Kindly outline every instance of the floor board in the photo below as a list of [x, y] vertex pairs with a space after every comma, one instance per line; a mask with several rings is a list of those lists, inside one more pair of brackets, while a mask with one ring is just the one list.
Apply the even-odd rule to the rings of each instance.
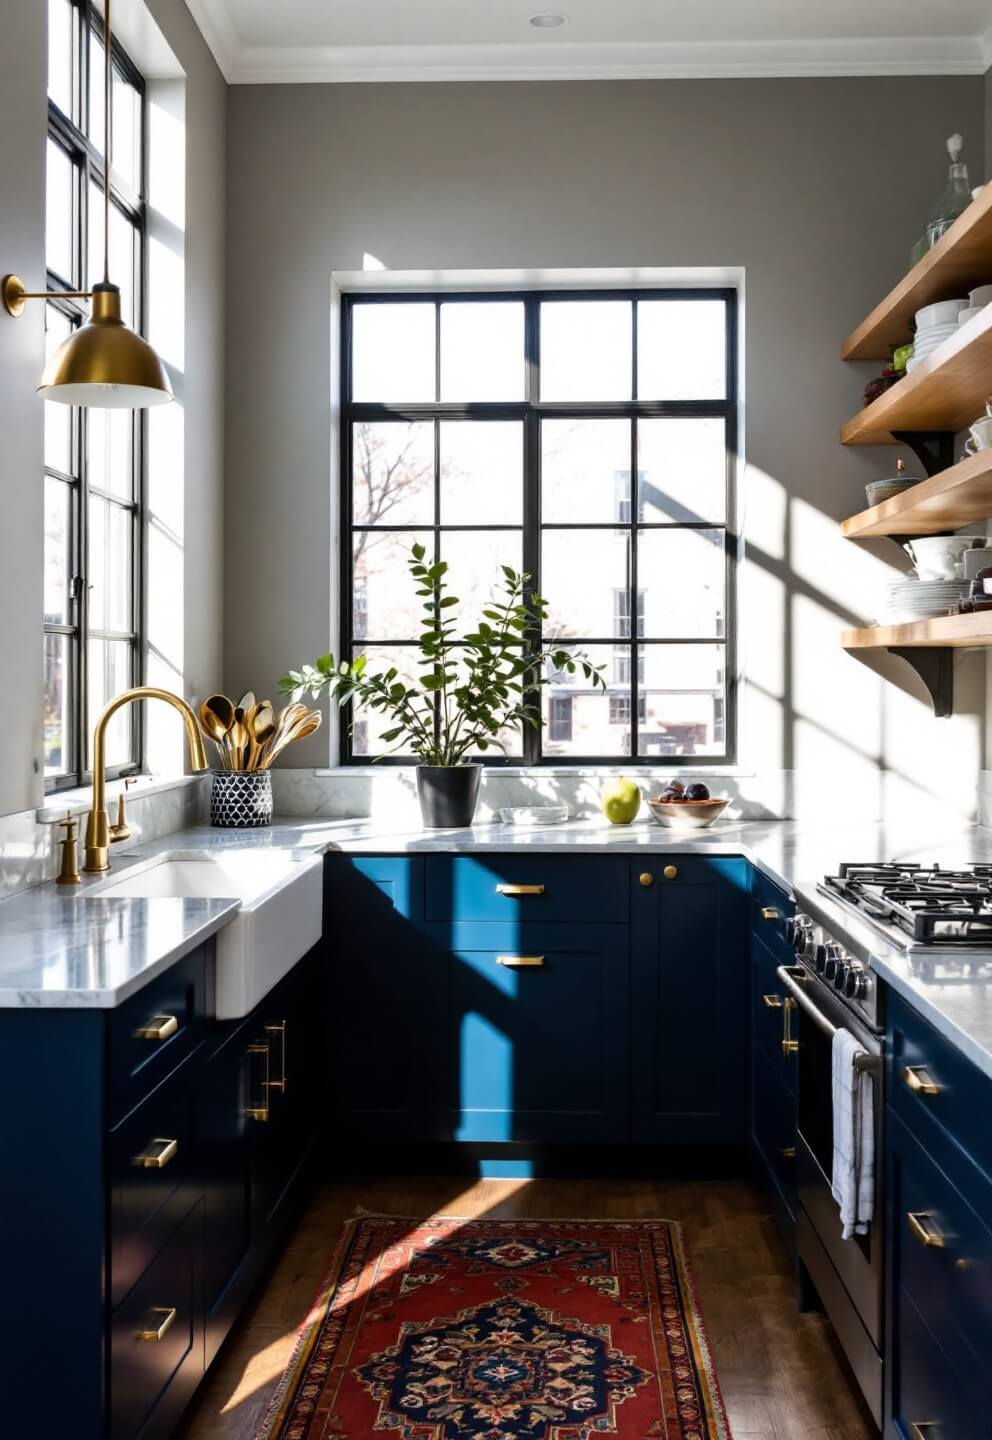
[[222, 1351], [181, 1433], [181, 1440], [250, 1440], [292, 1350], [295, 1334], [327, 1262], [340, 1224], [359, 1207], [375, 1212], [423, 1218], [433, 1214], [587, 1218], [670, 1218], [685, 1223], [689, 1251], [700, 1289], [703, 1312], [735, 1440], [877, 1440], [877, 1433], [855, 1397], [821, 1316], [797, 1314], [789, 1265], [760, 1191], [745, 1182], [648, 1183], [644, 1182], [483, 1181], [472, 1183], [435, 1179], [329, 1182], [319, 1190], [266, 1284]]

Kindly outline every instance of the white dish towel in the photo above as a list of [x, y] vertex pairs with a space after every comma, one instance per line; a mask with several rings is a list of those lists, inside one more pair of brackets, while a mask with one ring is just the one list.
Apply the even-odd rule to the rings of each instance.
[[875, 1161], [874, 1128], [874, 1100], [872, 1075], [866, 1070], [855, 1070], [855, 1057], [868, 1054], [849, 1030], [839, 1027], [832, 1039], [833, 1160], [832, 1165], [832, 1194], [839, 1207], [844, 1240], [856, 1234], [866, 1234], [873, 1217]]

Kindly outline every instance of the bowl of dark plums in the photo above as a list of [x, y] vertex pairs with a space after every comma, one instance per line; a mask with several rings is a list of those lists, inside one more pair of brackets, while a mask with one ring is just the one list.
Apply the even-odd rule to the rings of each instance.
[[723, 812], [729, 803], [729, 799], [713, 799], [705, 783], [698, 782], [685, 785], [677, 780], [668, 783], [660, 795], [648, 799], [647, 804], [655, 821], [663, 827], [679, 830], [702, 829], [712, 824]]

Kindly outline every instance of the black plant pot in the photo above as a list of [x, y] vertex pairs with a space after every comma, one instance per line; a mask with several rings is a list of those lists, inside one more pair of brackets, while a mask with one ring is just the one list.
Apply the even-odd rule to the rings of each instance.
[[418, 792], [424, 828], [466, 828], [471, 826], [477, 805], [482, 771], [480, 764], [449, 767], [420, 765], [416, 771]]

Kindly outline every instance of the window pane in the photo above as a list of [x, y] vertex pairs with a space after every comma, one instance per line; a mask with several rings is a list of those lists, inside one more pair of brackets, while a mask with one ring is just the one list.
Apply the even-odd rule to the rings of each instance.
[[[523, 742], [519, 730], [509, 727], [503, 727], [498, 734], [499, 745], [490, 736], [486, 751], [476, 748], [471, 753], [474, 759], [491, 760], [503, 757], [521, 759], [523, 755]], [[467, 684], [468, 677], [463, 654], [455, 650], [455, 663], [458, 675], [458, 684]]]
[[502, 593], [503, 577], [500, 566], [507, 565], [519, 572], [522, 567], [522, 539], [519, 531], [483, 532], [444, 532], [441, 537], [441, 558], [448, 563], [448, 593], [457, 597], [461, 603], [451, 609], [450, 617], [457, 621], [462, 631], [475, 628], [491, 598]]
[[[75, 474], [73, 458], [72, 439], [74, 414], [71, 407], [49, 401], [44, 403], [44, 458], [46, 467], [68, 474]], [[46, 342], [46, 359], [50, 358], [71, 333], [73, 327], [69, 319], [53, 305], [47, 304], [45, 308]]]
[[89, 581], [90, 589], [89, 622], [92, 629], [125, 632], [132, 631], [133, 517], [130, 511], [91, 494], [89, 501], [88, 523], [89, 529]]
[[66, 282], [66, 288], [71, 288], [75, 281], [76, 268], [74, 262], [76, 251], [74, 236], [74, 219], [76, 211], [76, 170], [67, 152], [49, 138], [47, 145], [46, 200], [46, 266]]
[[709, 521], [723, 524], [726, 519], [727, 464], [724, 420], [717, 418], [665, 418], [638, 421], [638, 467], [640, 479], [640, 520], [649, 523]]
[[[138, 329], [135, 311], [135, 274], [137, 266], [137, 229], [117, 205], [112, 203], [110, 221], [110, 280], [120, 288], [122, 317], [126, 325]], [[104, 209], [103, 192], [99, 186], [91, 184], [89, 193], [88, 240], [88, 268], [90, 285], [102, 279], [104, 264]]]
[[352, 311], [352, 374], [353, 398], [357, 401], [385, 403], [434, 401], [435, 397], [435, 306], [430, 303], [384, 304], [356, 304]]
[[724, 636], [725, 632], [725, 543], [723, 530], [674, 530], [640, 531], [638, 562], [639, 584], [645, 595], [645, 634], [647, 638]]
[[133, 474], [134, 464], [132, 412], [123, 410], [108, 410], [93, 408], [87, 412], [87, 474], [89, 485], [127, 501], [135, 499]]
[[[378, 755], [392, 751], [397, 747], [395, 741], [388, 745], [382, 739], [383, 733], [395, 727], [396, 722], [389, 714], [356, 706], [353, 715], [352, 751], [355, 756]], [[397, 669], [399, 679], [408, 684], [418, 683], [423, 673], [418, 663], [418, 652], [410, 647], [356, 647], [354, 653], [366, 655], [368, 674], [381, 674], [393, 667]], [[410, 753], [409, 744], [403, 744], [403, 753]], [[419, 706], [418, 713], [425, 714], [424, 706]]]
[[75, 8], [69, 0], [48, 0], [48, 96], [69, 119], [74, 118], [74, 75], [73, 48], [75, 24]]
[[646, 717], [639, 732], [638, 753], [643, 756], [699, 755], [721, 754], [726, 748], [725, 648], [717, 645], [651, 645], [643, 647]]
[[104, 145], [104, 47], [95, 30], [91, 28], [89, 40], [89, 99], [87, 133], [98, 153], [102, 154]]
[[726, 303], [722, 300], [693, 300], [640, 301], [638, 307], [638, 397], [643, 400], [721, 399], [726, 396]]
[[541, 304], [541, 398], [548, 401], [609, 401], [630, 399], [632, 383], [632, 309], [629, 301], [551, 301]]
[[46, 624], [69, 624], [68, 607], [68, 587], [70, 547], [70, 522], [72, 493], [69, 484], [46, 477], [44, 503], [45, 530], [44, 537], [44, 614]]
[[[542, 706], [544, 725], [542, 748], [545, 757], [581, 757], [614, 756], [629, 753], [623, 730], [610, 722], [610, 702], [608, 694], [599, 688], [594, 688], [578, 670], [573, 676], [565, 672], [551, 676], [543, 691]], [[612, 646], [584, 646], [579, 648], [594, 666], [607, 666], [603, 673], [605, 681], [610, 681], [609, 665]], [[570, 713], [566, 715], [566, 703], [570, 700]]]
[[141, 100], [139, 92], [115, 69], [113, 77], [113, 111], [112, 168], [131, 189], [137, 192], [141, 189]]
[[541, 593], [548, 602], [549, 618], [545, 633], [561, 637], [602, 637], [622, 634], [622, 607], [618, 605], [616, 595], [627, 595], [629, 584], [629, 539], [626, 531], [547, 530], [542, 537]]
[[[90, 640], [88, 648], [89, 665], [88, 672], [89, 706], [88, 745], [91, 750], [94, 727], [100, 714], [110, 700], [130, 686], [133, 647], [130, 641]], [[108, 724], [106, 738], [106, 759], [108, 766], [127, 764], [132, 758], [132, 719], [135, 706], [127, 705], [117, 712]]]
[[70, 638], [59, 634], [44, 634], [44, 661], [45, 683], [43, 728], [44, 734], [44, 761], [46, 777], [54, 777], [67, 772], [72, 764], [69, 749], [70, 724], [69, 719], [69, 674], [68, 661]]
[[355, 525], [377, 525], [432, 524], [434, 520], [434, 427], [432, 422], [355, 423], [352, 430], [353, 518]]
[[454, 302], [441, 305], [441, 400], [452, 402], [482, 401], [495, 402], [520, 401], [524, 396], [524, 308], [521, 302]]
[[485, 421], [464, 421], [440, 424], [440, 520], [443, 525], [476, 524], [521, 524], [523, 509], [523, 427], [521, 422]]
[[542, 421], [542, 465], [541, 488], [543, 518], [546, 523], [613, 523], [629, 521], [631, 449], [631, 430], [629, 420], [566, 419]]
[[418, 542], [426, 546], [428, 557], [433, 558], [433, 537], [430, 533], [404, 532], [366, 532], [355, 533], [353, 567], [355, 638], [369, 636], [375, 640], [415, 640], [421, 632], [424, 600], [416, 594], [416, 586], [407, 569], [412, 545]]

